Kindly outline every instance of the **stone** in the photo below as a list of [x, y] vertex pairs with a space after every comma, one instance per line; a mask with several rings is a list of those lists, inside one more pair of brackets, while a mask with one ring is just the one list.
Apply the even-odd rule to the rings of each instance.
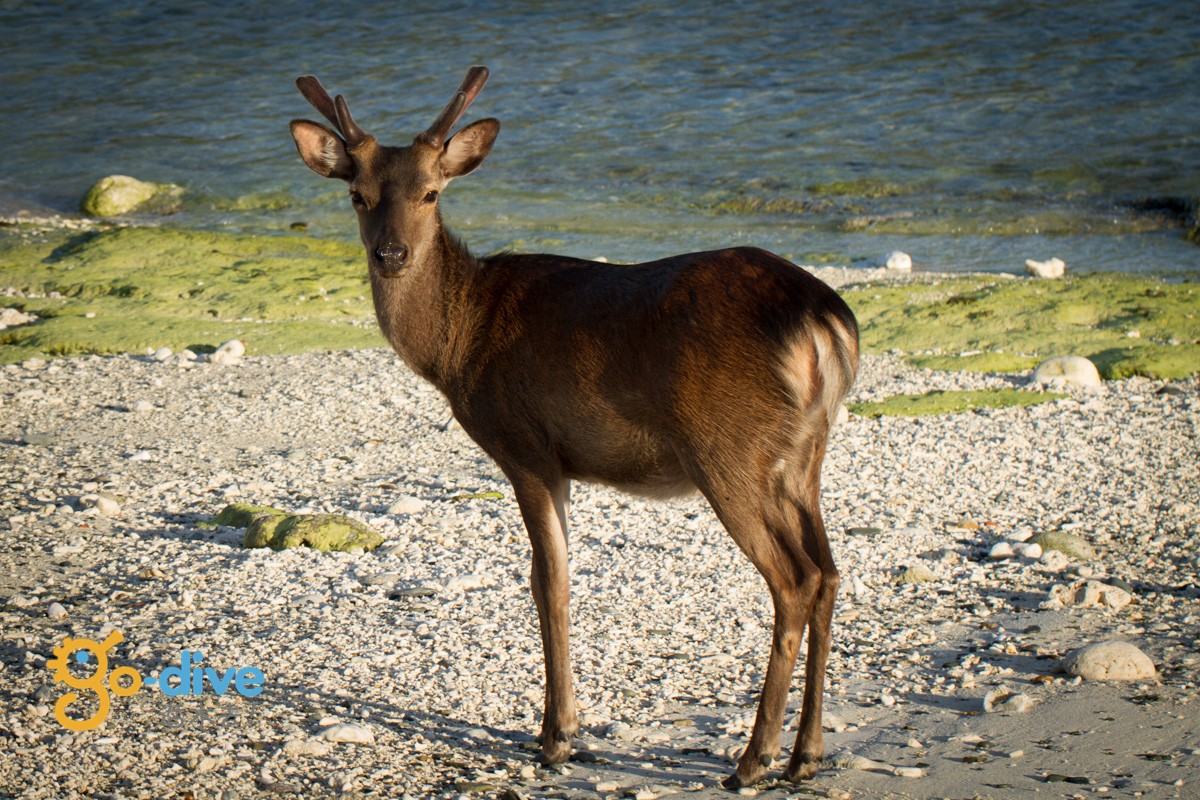
[[165, 346], [157, 349], [151, 355], [152, 360], [159, 362], [164, 362], [170, 358], [173, 353], [171, 348]]
[[121, 510], [120, 504], [112, 498], [104, 495], [99, 495], [94, 502], [94, 507], [98, 513], [104, 516], [115, 516], [119, 514]]
[[1036, 384], [1047, 385], [1053, 388], [1061, 388], [1071, 385], [1087, 389], [1100, 388], [1103, 384], [1097, 369], [1092, 361], [1082, 356], [1069, 355], [1056, 357], [1045, 360], [1034, 369], [1032, 380]]
[[172, 184], [161, 184], [143, 181], [124, 175], [112, 175], [101, 179], [88, 190], [81, 201], [81, 210], [89, 216], [98, 217], [120, 216], [138, 211], [145, 213], [168, 214], [178, 211], [181, 205], [182, 187]]
[[388, 507], [387, 513], [391, 515], [411, 515], [420, 512], [425, 506], [425, 502], [417, 497], [409, 496], [402, 496]]
[[1001, 560], [1013, 557], [1015, 553], [1013, 546], [1007, 541], [996, 542], [989, 551], [989, 558], [993, 560]]
[[275, 550], [281, 550], [304, 546], [317, 550], [346, 552], [356, 549], [367, 551], [373, 550], [383, 543], [383, 537], [362, 523], [349, 517], [331, 514], [294, 514], [282, 515], [266, 513], [255, 516], [246, 529], [243, 544], [245, 548], [269, 547]]
[[147, 413], [153, 411], [155, 407], [151, 402], [143, 399], [139, 399], [129, 406], [129, 411], [133, 413]]
[[1132, 595], [1124, 589], [1094, 580], [1087, 580], [1076, 592], [1075, 605], [1082, 607], [1098, 606], [1111, 611], [1119, 611], [1132, 601]]
[[885, 267], [888, 271], [899, 272], [911, 272], [912, 268], [912, 259], [908, 254], [901, 251], [891, 251], [885, 258]]
[[57, 602], [51, 602], [47, 608], [47, 616], [53, 619], [60, 619], [65, 618], [68, 614], [67, 609], [61, 604]]
[[849, 419], [849, 411], [845, 404], [840, 404], [836, 413], [834, 422], [837, 424], [845, 424]]
[[1070, 558], [1083, 561], [1092, 561], [1098, 559], [1098, 554], [1089, 542], [1082, 537], [1062, 531], [1045, 531], [1036, 533], [1028, 540], [1027, 544], [1036, 544], [1040, 546], [1044, 554], [1055, 550]]
[[920, 778], [924, 777], [928, 774], [923, 768], [917, 767], [897, 767], [894, 769], [894, 773], [897, 777], [912, 778]]
[[239, 340], [230, 340], [223, 343], [212, 353], [208, 355], [207, 360], [210, 363], [225, 365], [234, 365], [240, 362], [241, 358], [245, 353], [245, 344]]
[[1112, 681], [1145, 680], [1154, 678], [1156, 674], [1155, 666], [1148, 656], [1136, 646], [1126, 641], [1111, 640], [1088, 645], [1070, 653], [1063, 662], [1066, 673], [1089, 680]]
[[327, 741], [337, 743], [374, 744], [375, 740], [373, 731], [365, 725], [353, 723], [339, 723], [326, 728], [320, 732], [319, 736]]
[[1022, 557], [1036, 560], [1042, 556], [1044, 551], [1041, 545], [1037, 543], [1023, 542], [1012, 545], [1016, 554]]
[[15, 308], [7, 307], [0, 310], [0, 330], [4, 329], [32, 323], [38, 319], [36, 315], [25, 313]]
[[1025, 263], [1026, 267], [1026, 272], [1031, 276], [1044, 279], [1052, 279], [1061, 278], [1065, 273], [1065, 264], [1060, 258], [1054, 257], [1046, 261], [1037, 261], [1033, 259], [1027, 259]]

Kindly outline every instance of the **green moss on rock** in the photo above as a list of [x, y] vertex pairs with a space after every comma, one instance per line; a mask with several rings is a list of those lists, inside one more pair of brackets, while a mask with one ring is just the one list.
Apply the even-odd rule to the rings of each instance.
[[259, 515], [287, 515], [286, 511], [268, 506], [259, 506], [243, 503], [234, 503], [228, 505], [208, 524], [212, 526], [219, 526], [245, 528]]
[[1090, 561], [1098, 558], [1098, 554], [1087, 540], [1079, 536], [1061, 531], [1047, 531], [1034, 534], [1028, 541], [1032, 544], [1039, 544], [1043, 551], [1057, 550], [1070, 558], [1083, 561]]
[[80, 206], [83, 213], [95, 217], [112, 217], [135, 213], [171, 214], [180, 211], [183, 189], [177, 185], [146, 182], [124, 175], [112, 175], [101, 179], [89, 189], [82, 199]]
[[357, 548], [367, 551], [377, 548], [383, 541], [382, 536], [356, 520], [345, 516], [328, 514], [300, 514], [292, 515], [260, 514], [253, 519], [247, 528], [243, 545], [248, 548], [265, 547], [280, 550], [303, 546], [322, 551], [349, 551]]

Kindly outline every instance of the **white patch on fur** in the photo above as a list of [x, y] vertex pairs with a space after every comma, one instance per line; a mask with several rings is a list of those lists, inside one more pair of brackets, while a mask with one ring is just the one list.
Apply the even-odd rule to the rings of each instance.
[[322, 143], [323, 145], [321, 157], [327, 169], [333, 171], [336, 167], [339, 161], [340, 156], [338, 143], [335, 140], [325, 137]]

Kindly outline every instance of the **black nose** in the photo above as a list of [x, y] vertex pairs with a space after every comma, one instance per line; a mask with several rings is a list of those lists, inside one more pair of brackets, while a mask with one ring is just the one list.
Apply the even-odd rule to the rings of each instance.
[[406, 265], [409, 255], [407, 246], [397, 243], [390, 243], [377, 247], [374, 251], [374, 255], [377, 262], [384, 271], [391, 272], [399, 271]]

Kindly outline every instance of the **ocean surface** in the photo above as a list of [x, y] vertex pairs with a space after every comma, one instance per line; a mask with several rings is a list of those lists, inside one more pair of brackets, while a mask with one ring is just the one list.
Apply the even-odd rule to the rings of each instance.
[[918, 269], [1022, 271], [1025, 258], [1061, 257], [1072, 268], [1200, 275], [1200, 248], [1181, 238], [1186, 202], [1200, 195], [1200, 4], [1179, 2], [979, 0], [867, 2], [638, 2], [595, 5], [572, 2], [244, 2], [1, 2], [0, 212], [71, 210], [94, 180], [113, 172], [184, 185], [188, 201], [165, 225], [285, 232], [297, 221], [317, 235], [352, 238], [357, 234], [343, 184], [316, 177], [298, 159], [286, 125], [294, 117], [319, 118], [294, 88], [295, 76], [314, 72], [332, 92], [345, 94], [358, 123], [388, 144], [406, 144], [432, 121], [472, 63], [488, 64], [493, 76], [466, 118], [501, 118], [502, 132], [487, 163], [444, 195], [443, 216], [478, 254], [507, 247], [631, 261], [732, 244], [757, 244], [805, 263], [871, 264], [895, 248], [910, 253]]

